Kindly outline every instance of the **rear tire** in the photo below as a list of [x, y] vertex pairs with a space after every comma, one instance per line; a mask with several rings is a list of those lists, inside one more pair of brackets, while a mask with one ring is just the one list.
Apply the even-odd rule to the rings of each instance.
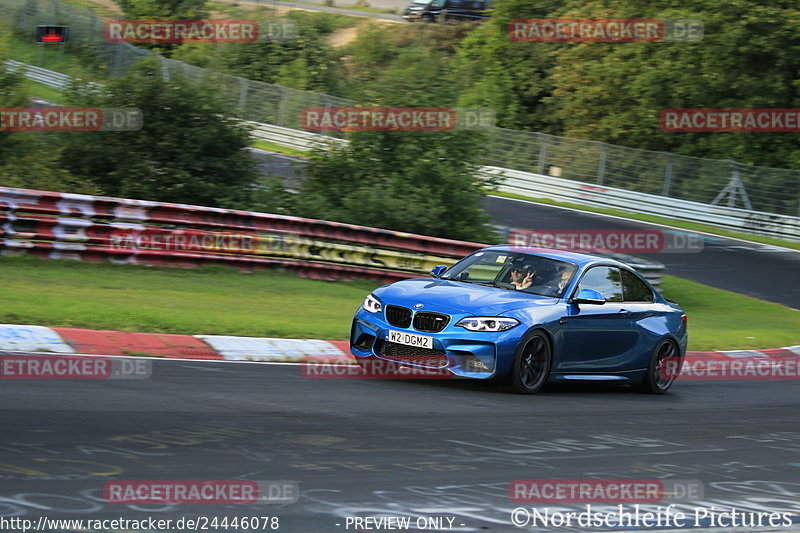
[[667, 392], [678, 376], [680, 372], [680, 352], [675, 342], [670, 339], [666, 339], [658, 344], [652, 356], [645, 376], [641, 383], [640, 383], [633, 388], [641, 393], [658, 394], [663, 394]]
[[552, 363], [552, 350], [546, 335], [541, 331], [535, 331], [533, 334], [517, 352], [514, 359], [507, 388], [512, 392], [520, 394], [537, 394], [547, 381]]

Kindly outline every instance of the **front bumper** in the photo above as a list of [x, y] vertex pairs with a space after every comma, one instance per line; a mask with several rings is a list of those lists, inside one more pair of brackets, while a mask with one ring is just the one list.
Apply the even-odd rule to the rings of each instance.
[[[383, 313], [370, 313], [361, 308], [355, 315], [351, 329], [350, 342], [351, 353], [358, 360], [367, 360], [373, 358], [401, 363], [406, 366], [424, 368], [443, 368], [456, 376], [468, 378], [487, 379], [494, 377], [508, 365], [503, 365], [502, 361], [509, 361], [513, 357], [519, 336], [523, 333], [521, 324], [503, 332], [472, 332], [454, 325], [461, 319], [471, 315], [466, 313], [454, 314], [450, 311], [451, 320], [439, 334], [415, 330], [412, 326], [405, 328], [396, 327], [388, 323]], [[387, 341], [387, 331], [392, 330], [433, 337], [433, 350], [418, 350], [403, 346], [398, 351], [389, 348], [398, 348]], [[398, 356], [395, 351], [404, 352]]]

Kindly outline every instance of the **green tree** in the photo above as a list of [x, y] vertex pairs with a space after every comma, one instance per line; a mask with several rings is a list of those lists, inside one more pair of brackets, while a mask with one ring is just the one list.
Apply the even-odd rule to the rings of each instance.
[[[295, 208], [297, 215], [456, 239], [485, 242], [497, 239], [487, 225], [488, 217], [480, 208], [484, 188], [494, 185], [478, 173], [483, 136], [479, 133], [467, 131], [433, 132], [357, 132], [350, 135], [348, 145], [314, 152], [308, 166], [306, 179], [296, 199]], [[418, 49], [404, 52], [396, 68], [388, 71], [371, 85], [370, 101], [382, 106], [399, 107], [441, 107], [453, 98], [454, 83], [447, 71], [447, 63], [435, 58], [424, 61], [420, 60]]]
[[550, 100], [553, 88], [552, 70], [554, 66], [554, 52], [562, 45], [555, 43], [514, 42], [509, 37], [509, 23], [515, 19], [552, 17], [562, 8], [563, 0], [545, 0], [537, 2], [526, 0], [497, 0], [489, 20], [466, 36], [457, 49], [457, 65], [459, 93], [459, 106], [484, 106], [493, 109], [497, 115], [498, 125], [506, 128], [542, 131], [553, 134], [559, 133], [560, 126], [553, 112], [554, 102]]
[[[282, 85], [296, 89], [323, 92], [329, 92], [333, 86], [333, 73], [330, 49], [321, 32], [310, 19], [299, 19], [293, 22], [296, 26], [295, 38], [287, 40], [266, 40], [254, 43], [233, 43], [218, 47], [211, 65], [224, 72], [252, 80]], [[266, 22], [281, 23], [278, 19]]]
[[[125, 19], [175, 20], [195, 20], [208, 18], [210, 14], [206, 0], [115, 0], [122, 10]], [[158, 51], [167, 56], [171, 56], [180, 45], [169, 43], [144, 43], [137, 45], [143, 48]]]
[[349, 145], [315, 152], [309, 162], [306, 179], [295, 203], [295, 213], [302, 216], [441, 237], [482, 242], [494, 241], [496, 237], [487, 226], [488, 216], [479, 208], [483, 195], [482, 188], [491, 184], [477, 174], [478, 164], [474, 155], [479, 153], [480, 136], [466, 132], [443, 133], [427, 132], [360, 132], [352, 134]]
[[[74, 178], [67, 172], [59, 168], [58, 158], [61, 148], [56, 137], [45, 132], [22, 132], [0, 131], [0, 185], [5, 186], [45, 190], [93, 193], [97, 190], [89, 183]], [[4, 63], [8, 58], [7, 40], [0, 38], [0, 108], [28, 107], [29, 83], [21, 72], [12, 70]]]
[[203, 19], [209, 17], [209, 12], [206, 0], [115, 0], [122, 10], [126, 19]]
[[669, 19], [696, 18], [705, 24], [703, 41], [695, 43], [582, 43], [561, 47], [556, 54], [557, 65], [553, 74], [554, 94], [558, 102], [557, 113], [564, 126], [564, 135], [603, 141], [639, 148], [672, 151], [686, 155], [727, 159], [767, 166], [799, 166], [800, 152], [793, 134], [737, 133], [669, 133], [661, 130], [659, 120], [660, 110], [668, 108], [795, 108], [800, 104], [800, 11], [795, 0], [777, 0], [767, 3], [751, 0], [715, 0], [680, 8], [671, 0], [639, 0], [622, 4], [599, 0], [570, 0], [564, 12], [567, 16], [645, 17]]
[[137, 132], [87, 132], [63, 134], [65, 148], [61, 162], [73, 175], [92, 180], [107, 194], [148, 200], [218, 206], [240, 206], [249, 199], [250, 189], [256, 178], [255, 163], [246, 148], [249, 144], [249, 133], [243, 125], [228, 115], [228, 107], [209, 85], [200, 85], [182, 78], [165, 81], [158, 61], [152, 57], [140, 63], [125, 76], [115, 81], [100, 95], [84, 88], [73, 91], [70, 96], [74, 104], [101, 107], [131, 107], [140, 109], [143, 114], [143, 127]]

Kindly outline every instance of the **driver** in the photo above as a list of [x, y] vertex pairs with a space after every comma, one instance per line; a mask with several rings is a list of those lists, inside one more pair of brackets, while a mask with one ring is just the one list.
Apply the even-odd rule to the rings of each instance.
[[522, 290], [530, 287], [533, 283], [533, 277], [535, 273], [530, 265], [526, 264], [516, 265], [511, 269], [511, 282], [517, 290]]

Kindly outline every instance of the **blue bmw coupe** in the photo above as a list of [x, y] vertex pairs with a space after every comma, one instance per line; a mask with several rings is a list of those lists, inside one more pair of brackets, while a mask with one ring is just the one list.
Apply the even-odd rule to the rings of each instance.
[[432, 268], [432, 278], [403, 280], [380, 288], [368, 295], [354, 317], [350, 338], [351, 352], [361, 365], [378, 360], [396, 361], [406, 366], [445, 370], [455, 376], [492, 380], [518, 393], [534, 394], [548, 382], [611, 381], [628, 384], [644, 392], [661, 394], [667, 391], [680, 371], [686, 353], [687, 341], [686, 313], [676, 304], [667, 300], [633, 269], [621, 262], [592, 255], [551, 250], [494, 245], [472, 253], [449, 268], [443, 265]]

